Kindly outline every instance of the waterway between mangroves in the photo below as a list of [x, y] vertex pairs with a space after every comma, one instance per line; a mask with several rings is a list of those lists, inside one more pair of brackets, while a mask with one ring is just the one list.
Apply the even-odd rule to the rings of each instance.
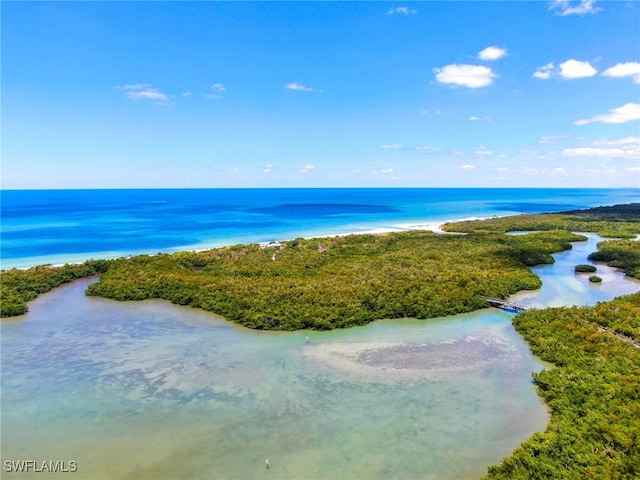
[[[83, 295], [89, 280], [81, 280], [57, 289], [31, 302], [28, 315], [2, 322], [2, 478], [149, 479], [462, 479], [479, 478], [533, 433], [545, 429], [549, 414], [535, 392], [530, 373], [543, 368], [511, 326], [512, 314], [495, 309], [430, 320], [383, 320], [361, 327], [325, 332], [265, 332], [248, 330], [207, 313], [158, 301], [121, 303]], [[573, 265], [587, 262], [586, 256], [596, 249], [597, 236], [591, 235], [588, 242], [575, 243], [573, 250], [555, 255], [556, 264], [534, 268], [545, 284], [540, 291], [518, 293], [512, 299], [531, 306], [586, 305], [640, 290], [640, 284], [605, 266], [597, 265], [603, 284], [590, 284], [586, 274], [573, 274]], [[6, 462], [20, 460], [77, 462], [76, 473], [7, 473]]]

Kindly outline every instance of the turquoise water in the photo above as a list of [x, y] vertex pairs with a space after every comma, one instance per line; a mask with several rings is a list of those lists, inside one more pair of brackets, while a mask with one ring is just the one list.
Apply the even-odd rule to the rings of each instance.
[[128, 190], [0, 190], [0, 207], [1, 267], [6, 268], [83, 261], [89, 258], [110, 258], [135, 254], [201, 249], [238, 243], [253, 243], [332, 234], [376, 230], [401, 230], [412, 224], [465, 218], [567, 210], [640, 201], [640, 189], [480, 189], [458, 188], [428, 189], [333, 189], [294, 189], [150, 189]]
[[[531, 372], [542, 368], [510, 324], [511, 314], [493, 309], [435, 320], [382, 320], [362, 327], [326, 332], [257, 332], [238, 327], [210, 314], [157, 301], [120, 303], [83, 295], [89, 280], [82, 280], [48, 293], [31, 303], [28, 315], [1, 323], [2, 369], [2, 460], [75, 460], [78, 466], [74, 479], [254, 479], [262, 478], [285, 479], [464, 479], [480, 477], [530, 435], [545, 428], [548, 416], [531, 383]], [[576, 244], [573, 251], [558, 254], [556, 265], [536, 269], [545, 282], [540, 292], [521, 294], [521, 301], [534, 305], [545, 303], [586, 304], [639, 290], [639, 284], [610, 269], [598, 266], [605, 281], [598, 287], [568, 271], [573, 264], [586, 262], [586, 255], [595, 249], [595, 236], [587, 243]], [[1, 478], [62, 478], [61, 474], [3, 474]], [[268, 457], [272, 468], [264, 468]]]

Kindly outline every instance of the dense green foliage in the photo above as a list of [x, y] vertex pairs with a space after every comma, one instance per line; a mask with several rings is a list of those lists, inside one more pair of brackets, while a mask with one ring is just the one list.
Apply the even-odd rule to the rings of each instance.
[[78, 278], [87, 277], [103, 273], [108, 269], [109, 262], [102, 260], [90, 260], [80, 264], [66, 264], [62, 267], [40, 266], [24, 270], [16, 269], [5, 271], [0, 274], [0, 317], [6, 317], [20, 315], [28, 311], [27, 302], [34, 299], [40, 294]]
[[632, 240], [609, 240], [598, 244], [598, 251], [589, 255], [589, 259], [595, 261], [602, 261], [607, 262], [609, 266], [616, 267], [623, 269], [625, 273], [635, 278], [640, 279], [640, 242]]
[[356, 235], [318, 239], [296, 239], [277, 247], [261, 248], [257, 245], [240, 245], [200, 252], [186, 252], [169, 255], [135, 257], [115, 265], [88, 289], [88, 294], [123, 300], [160, 298], [214, 312], [250, 328], [285, 330], [304, 329], [326, 329], [363, 324], [377, 319], [404, 317], [430, 318], [475, 310], [487, 306], [484, 296], [503, 298], [519, 290], [540, 288], [540, 280], [524, 266], [554, 261], [549, 253], [571, 248], [570, 241], [585, 239], [563, 230], [518, 236], [498, 236], [474, 235], [460, 236], [438, 235], [423, 230], [379, 235]]
[[514, 325], [530, 345], [533, 353], [546, 361], [555, 363], [555, 367], [533, 376], [539, 392], [551, 410], [551, 419], [546, 431], [535, 435], [526, 441], [498, 466], [490, 468], [488, 478], [493, 479], [640, 479], [640, 349], [606, 329], [626, 332], [638, 340], [640, 336], [640, 292], [592, 307], [557, 308], [525, 312], [514, 318]]
[[602, 282], [602, 278], [599, 276], [595, 275], [591, 275], [590, 277], [589, 275], [589, 281], [592, 283], [600, 283]]
[[585, 264], [580, 264], [575, 266], [575, 272], [580, 273], [592, 273], [597, 271], [597, 267], [593, 265]]
[[577, 232], [597, 232], [601, 237], [616, 238], [636, 238], [640, 232], [640, 203], [605, 207], [599, 207], [591, 209], [547, 214], [521, 215], [451, 223], [444, 225], [443, 230], [453, 232], [478, 233], [502, 233], [514, 231], [538, 231], [562, 229]]

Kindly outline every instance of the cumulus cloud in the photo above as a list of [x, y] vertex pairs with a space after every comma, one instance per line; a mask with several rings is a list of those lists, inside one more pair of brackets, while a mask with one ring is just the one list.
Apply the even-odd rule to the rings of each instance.
[[478, 57], [479, 59], [487, 61], [488, 60], [497, 60], [507, 55], [507, 49], [495, 46], [489, 46], [479, 52]]
[[588, 77], [594, 76], [598, 71], [587, 61], [581, 61], [570, 59], [560, 65], [560, 76], [566, 79], [572, 79]]
[[306, 173], [315, 168], [315, 167], [316, 166], [308, 164], [310, 165], [306, 165], [299, 170], [300, 173]]
[[147, 100], [152, 101], [157, 104], [165, 104], [169, 101], [169, 97], [158, 89], [149, 84], [130, 84], [128, 85], [115, 87], [125, 91], [126, 97], [133, 100]]
[[298, 91], [311, 92], [315, 90], [313, 88], [302, 85], [296, 82], [292, 82], [285, 85], [285, 88], [291, 90]]
[[535, 78], [541, 79], [545, 80], [551, 78], [553, 71], [554, 67], [554, 63], [549, 63], [545, 65], [540, 67], [534, 72], [532, 76]]
[[550, 9], [557, 10], [556, 15], [564, 16], [571, 15], [577, 15], [594, 14], [601, 10], [599, 7], [595, 7], [596, 0], [581, 0], [578, 2], [571, 2], [568, 0], [555, 0], [551, 2]]
[[640, 84], [640, 62], [628, 62], [626, 63], [620, 63], [614, 66], [609, 68], [602, 73], [603, 76], [613, 77], [617, 78], [626, 77], [631, 77], [635, 83]]
[[413, 15], [417, 13], [417, 10], [405, 6], [401, 6], [399, 7], [395, 7], [390, 9], [387, 13], [387, 14], [392, 15], [396, 14], [407, 15]]
[[557, 69], [552, 62], [537, 68], [532, 77], [544, 80], [548, 80], [553, 76], [559, 76], [565, 79], [574, 79], [594, 76], [598, 71], [587, 61], [579, 61], [574, 59], [570, 59], [560, 64]]
[[481, 88], [489, 85], [499, 76], [489, 68], [484, 66], [480, 66], [463, 64], [453, 64], [439, 68], [435, 68], [436, 80], [441, 83], [458, 85], [470, 88]]
[[611, 110], [605, 114], [600, 114], [593, 117], [576, 121], [573, 125], [584, 125], [596, 122], [618, 124], [640, 119], [640, 104], [636, 103], [628, 103], [620, 107]]

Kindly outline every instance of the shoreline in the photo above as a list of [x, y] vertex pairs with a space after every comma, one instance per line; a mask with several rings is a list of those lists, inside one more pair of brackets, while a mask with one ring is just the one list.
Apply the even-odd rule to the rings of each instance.
[[[197, 248], [190, 248], [186, 245], [172, 248], [153, 253], [145, 252], [123, 253], [113, 252], [105, 252], [105, 256], [94, 256], [89, 253], [85, 256], [81, 254], [65, 254], [53, 256], [29, 257], [23, 257], [27, 265], [21, 264], [20, 259], [11, 259], [10, 265], [5, 265], [5, 260], [0, 258], [0, 270], [4, 271], [13, 269], [24, 270], [40, 266], [48, 266], [52, 268], [59, 268], [66, 264], [78, 265], [90, 260], [113, 260], [119, 258], [128, 258], [140, 255], [154, 256], [160, 254], [170, 254], [189, 251], [198, 252], [234, 245], [237, 243], [225, 243]], [[305, 236], [301, 238], [307, 239], [337, 237], [343, 237], [353, 235], [382, 234], [418, 230], [432, 231], [437, 234], [450, 234], [441, 229], [444, 224], [457, 222], [486, 219], [491, 217], [483, 217], [474, 216], [457, 219], [439, 220], [429, 220], [413, 223], [402, 223], [392, 227], [381, 227], [358, 231], [351, 231], [343, 233], [333, 233]], [[254, 241], [240, 244], [248, 245], [255, 244], [260, 245], [279, 244], [293, 239], [286, 239], [262, 241]], [[70, 261], [64, 261], [57, 257], [67, 257]], [[35, 262], [28, 261], [37, 258], [43, 259]]]

